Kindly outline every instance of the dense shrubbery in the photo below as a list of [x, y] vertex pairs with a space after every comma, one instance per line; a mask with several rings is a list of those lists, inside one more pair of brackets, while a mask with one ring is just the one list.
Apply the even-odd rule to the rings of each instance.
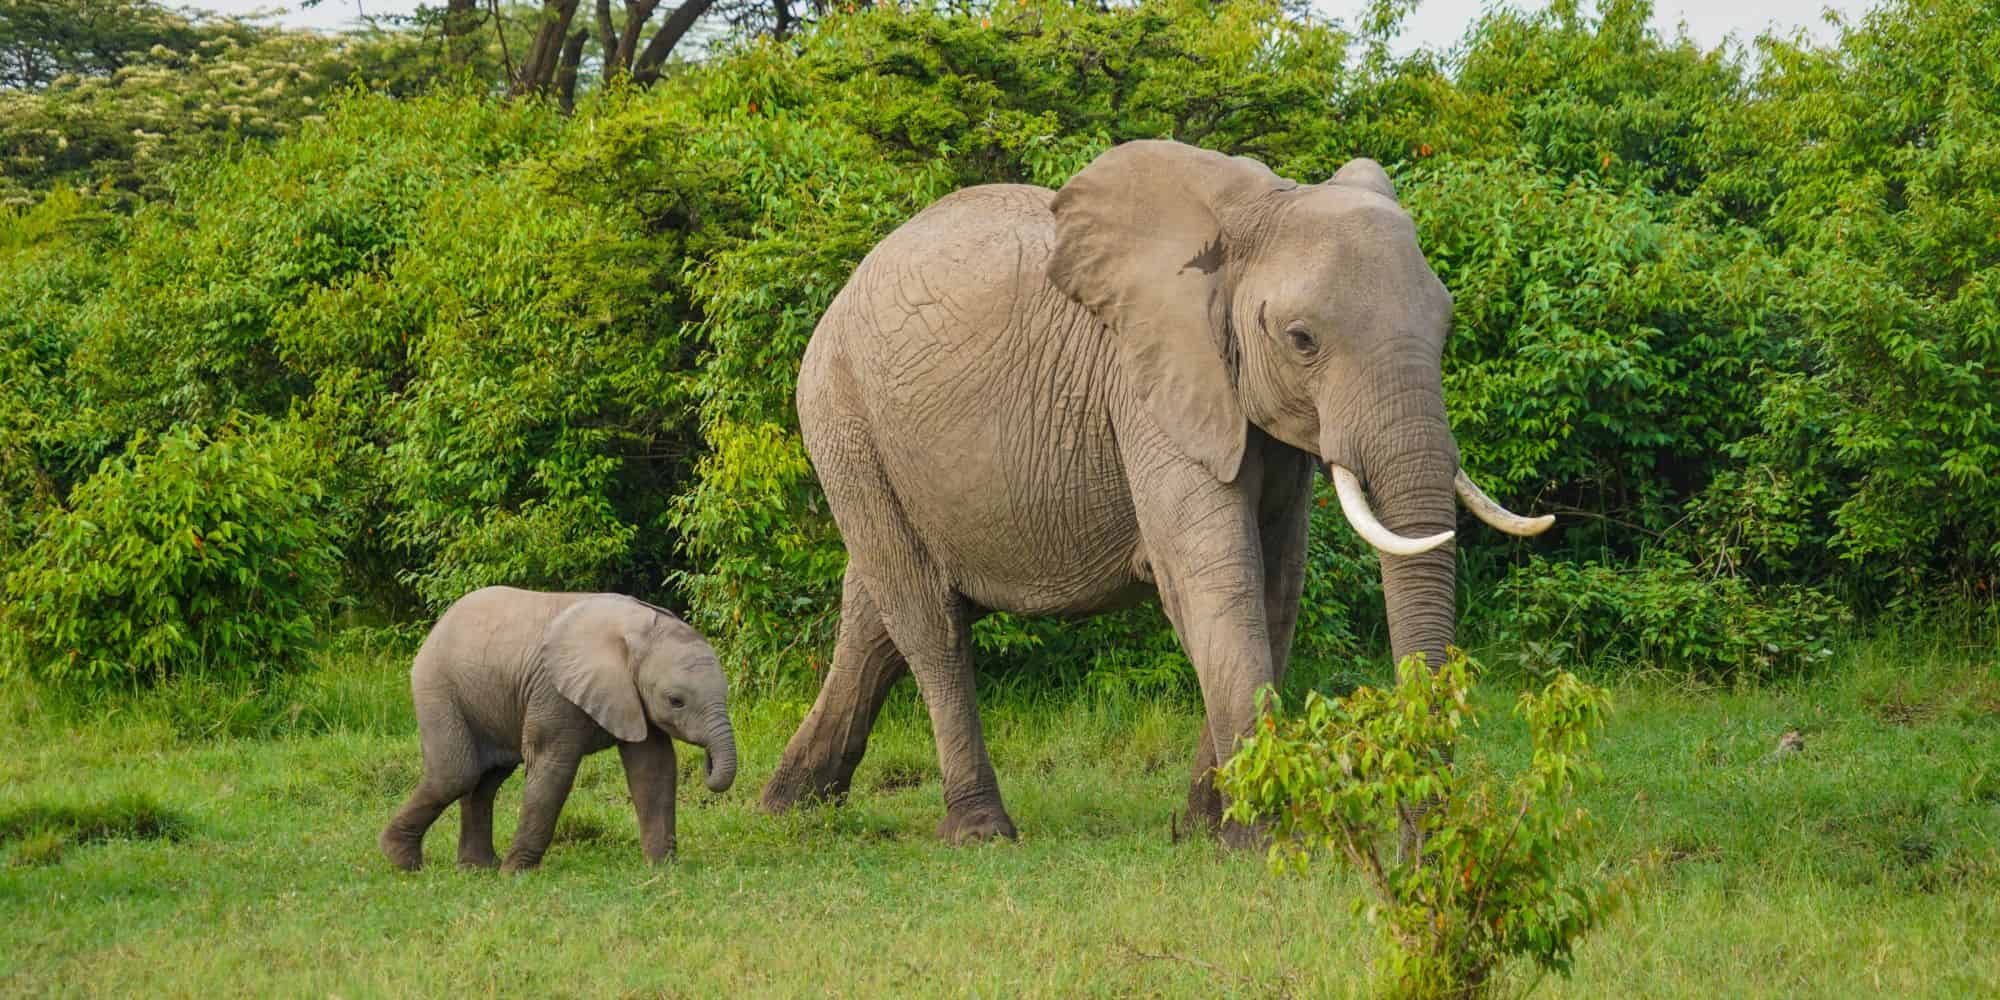
[[1574, 663], [1671, 664], [1700, 672], [1712, 678], [1768, 677], [1830, 658], [1836, 630], [1846, 622], [1847, 610], [1817, 591], [1788, 584], [1759, 588], [1733, 573], [1704, 573], [1672, 553], [1650, 553], [1634, 565], [1616, 567], [1586, 562], [1558, 562], [1535, 557], [1500, 582], [1496, 597], [1506, 613], [1496, 626], [1497, 636], [1516, 648], [1530, 665], [1547, 670]]
[[[1521, 544], [1473, 526], [1461, 534], [1475, 618], [1546, 647], [1725, 673], [1775, 670], [1806, 658], [1844, 604], [1865, 611], [2000, 572], [2000, 383], [1989, 369], [2000, 333], [2000, 252], [1990, 228], [2000, 201], [2000, 61], [1958, 40], [1991, 34], [1997, 14], [1974, 2], [1891, 3], [1825, 50], [1767, 39], [1758, 64], [1648, 34], [1643, 2], [1488, 14], [1454, 56], [1402, 59], [1272, 4], [1158, 0], [1110, 12], [1040, 1], [960, 15], [880, 8], [832, 17], [793, 42], [754, 41], [642, 91], [612, 87], [572, 115], [472, 94], [393, 99], [356, 91], [279, 142], [159, 175], [167, 195], [118, 218], [63, 196], [0, 216], [0, 549], [9, 569], [74, 511], [100, 462], [173, 427], [214, 429], [241, 410], [309, 441], [328, 537], [342, 539], [347, 592], [402, 613], [486, 583], [619, 587], [687, 606], [759, 681], [805, 676], [828, 649], [844, 556], [797, 437], [790, 397], [799, 356], [819, 314], [870, 245], [934, 197], [962, 185], [1001, 180], [1057, 185], [1113, 142], [1164, 135], [1263, 158], [1281, 172], [1316, 180], [1358, 153], [1389, 163], [1459, 311], [1446, 365], [1447, 393], [1465, 462], [1517, 508], [1553, 505], [1572, 514], [1550, 538]], [[990, 658], [1127, 688], [1187, 685], [1157, 611], [1144, 609], [1079, 625], [991, 619], [977, 633]], [[1298, 654], [1321, 677], [1377, 652], [1381, 610], [1371, 556], [1328, 508], [1317, 512]]]
[[7, 622], [19, 643], [0, 667], [79, 686], [121, 685], [211, 668], [251, 675], [291, 668], [303, 661], [328, 613], [338, 572], [339, 540], [323, 510], [310, 447], [287, 427], [252, 423], [241, 428], [228, 424], [214, 439], [198, 430], [176, 430], [153, 440], [141, 434], [70, 495], [65, 509], [44, 519], [36, 540], [15, 559], [3, 583]]

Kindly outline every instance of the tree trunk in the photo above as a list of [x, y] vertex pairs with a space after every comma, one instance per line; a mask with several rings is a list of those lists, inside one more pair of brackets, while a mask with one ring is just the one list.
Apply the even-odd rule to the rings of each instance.
[[618, 36], [611, 18], [610, 0], [595, 0], [595, 14], [601, 51], [604, 62], [604, 76], [607, 81], [616, 75], [613, 69], [614, 54], [618, 48]]
[[607, 60], [606, 75], [609, 80], [613, 75], [631, 74], [639, 52], [639, 43], [644, 27], [659, 7], [660, 0], [626, 0], [626, 21], [616, 46], [616, 60]]
[[574, 108], [578, 68], [584, 46], [589, 36], [589, 30], [580, 27], [564, 43], [556, 76], [555, 87], [561, 111], [566, 114], [571, 113]]
[[685, 0], [672, 13], [653, 36], [633, 66], [633, 79], [642, 84], [649, 84], [660, 76], [665, 62], [678, 42], [685, 36], [699, 18], [712, 6], [713, 0]]
[[534, 40], [517, 73], [510, 93], [517, 96], [532, 93], [547, 94], [553, 84], [568, 34], [568, 29], [579, 0], [546, 0]]

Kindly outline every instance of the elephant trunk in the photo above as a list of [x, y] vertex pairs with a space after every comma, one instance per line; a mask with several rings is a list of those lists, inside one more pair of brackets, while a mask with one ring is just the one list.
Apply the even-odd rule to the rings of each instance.
[[1392, 651], [1398, 661], [1412, 653], [1422, 653], [1433, 668], [1441, 664], [1455, 628], [1455, 546], [1451, 538], [1457, 519], [1456, 480], [1459, 474], [1457, 450], [1449, 428], [1436, 363], [1422, 357], [1394, 366], [1383, 383], [1394, 388], [1372, 423], [1343, 453], [1359, 458], [1369, 506], [1382, 528], [1404, 539], [1419, 539], [1431, 544], [1419, 550], [1381, 550], [1380, 557]]
[[705, 745], [705, 786], [712, 791], [721, 792], [730, 788], [734, 781], [737, 764], [736, 746], [731, 724], [725, 712], [718, 708], [710, 717]]

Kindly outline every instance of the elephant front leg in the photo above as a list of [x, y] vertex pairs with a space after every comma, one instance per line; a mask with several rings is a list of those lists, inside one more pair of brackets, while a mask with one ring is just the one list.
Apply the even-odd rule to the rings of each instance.
[[876, 603], [850, 565], [844, 581], [840, 626], [832, 663], [812, 709], [788, 743], [778, 768], [763, 790], [761, 803], [766, 812], [782, 812], [803, 801], [839, 801], [848, 792], [854, 772], [865, 755], [869, 733], [894, 683], [907, 671], [905, 660], [890, 638]]
[[[1188, 808], [1193, 822], [1212, 829], [1220, 827], [1224, 803], [1212, 783], [1217, 761], [1227, 759], [1255, 722], [1255, 693], [1274, 682], [1272, 638], [1266, 612], [1266, 574], [1259, 529], [1249, 496], [1239, 487], [1217, 481], [1198, 466], [1188, 462], [1135, 479], [1135, 503], [1152, 573], [1165, 611], [1197, 673], [1206, 715], [1190, 785]], [[1224, 839], [1232, 843], [1249, 843], [1249, 831], [1223, 827]]]
[[502, 869], [511, 873], [532, 869], [539, 865], [552, 839], [558, 817], [571, 791], [581, 756], [576, 750], [566, 747], [531, 754], [528, 759], [521, 819]]
[[671, 738], [654, 728], [643, 743], [619, 743], [618, 748], [626, 774], [629, 792], [637, 814], [643, 852], [648, 862], [657, 863], [673, 858], [676, 851], [676, 821], [677, 761]]
[[[1297, 452], [1278, 455], [1266, 463], [1258, 531], [1262, 561], [1264, 614], [1270, 657], [1272, 687], [1282, 688], [1287, 671], [1300, 609], [1315, 468], [1311, 457]], [[1204, 727], [1191, 774], [1187, 816], [1191, 828], [1219, 829], [1225, 805], [1213, 777], [1219, 763], [1211, 733]]]

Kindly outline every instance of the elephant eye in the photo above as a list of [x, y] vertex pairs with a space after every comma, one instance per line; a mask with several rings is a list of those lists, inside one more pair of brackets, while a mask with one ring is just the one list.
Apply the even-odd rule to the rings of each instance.
[[676, 695], [669, 695], [668, 700], [671, 707], [675, 709], [681, 709], [685, 707], [685, 703], [684, 699]]
[[1309, 357], [1315, 354], [1318, 348], [1317, 342], [1310, 332], [1300, 326], [1294, 326], [1287, 329], [1287, 336], [1293, 348], [1301, 354]]

